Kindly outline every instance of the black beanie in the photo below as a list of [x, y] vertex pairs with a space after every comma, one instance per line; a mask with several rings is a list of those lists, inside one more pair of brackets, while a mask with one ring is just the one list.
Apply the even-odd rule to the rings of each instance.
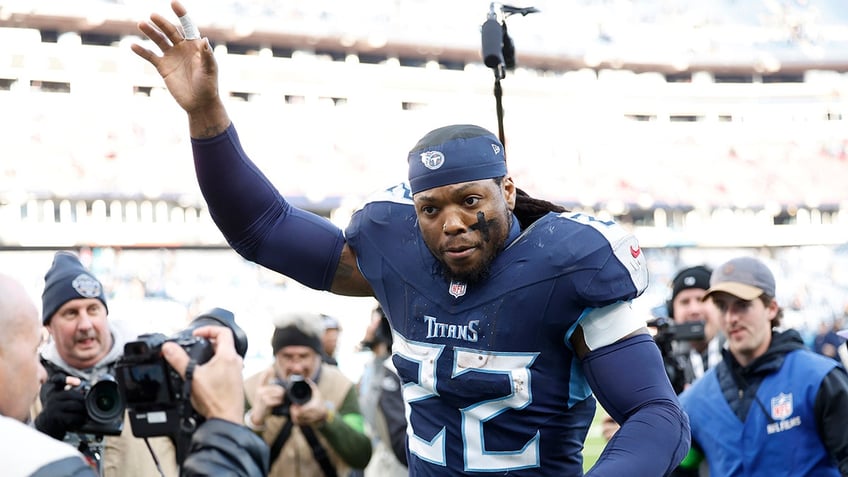
[[74, 299], [87, 298], [98, 298], [108, 310], [102, 285], [92, 274], [83, 267], [77, 256], [71, 253], [61, 251], [56, 253], [52, 264], [45, 276], [45, 285], [42, 297], [43, 306], [42, 310], [43, 324], [47, 325], [54, 314], [67, 302]]
[[695, 288], [706, 290], [710, 288], [710, 278], [712, 271], [704, 266], [700, 265], [681, 270], [674, 278], [672, 282], [672, 301], [682, 290]]
[[289, 325], [282, 328], [276, 328], [272, 337], [271, 344], [275, 355], [281, 349], [287, 346], [306, 346], [315, 350], [318, 354], [322, 354], [322, 346], [319, 336], [310, 335], [304, 332], [295, 325]]

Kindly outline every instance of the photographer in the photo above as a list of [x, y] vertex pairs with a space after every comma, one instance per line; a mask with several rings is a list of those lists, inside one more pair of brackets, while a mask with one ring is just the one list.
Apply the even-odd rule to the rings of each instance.
[[[243, 359], [236, 351], [231, 329], [221, 326], [204, 326], [193, 331], [193, 335], [206, 338], [214, 346], [214, 356], [207, 362], [194, 367], [192, 383], [192, 407], [206, 419], [192, 435], [189, 452], [181, 467], [181, 476], [201, 476], [221, 475], [251, 477], [267, 476], [269, 462], [267, 446], [243, 424], [244, 400], [244, 390], [242, 381]], [[162, 355], [184, 380], [191, 358], [182, 347], [173, 341], [162, 344]]]
[[271, 477], [294, 476], [308, 476], [345, 477], [351, 469], [363, 469], [368, 463], [372, 452], [370, 438], [366, 435], [355, 386], [336, 367], [322, 362], [321, 339], [323, 328], [321, 316], [316, 313], [290, 313], [279, 317], [271, 342], [275, 358], [273, 366], [248, 378], [245, 382], [245, 393], [251, 409], [244, 416], [245, 424], [259, 434], [270, 447]]
[[[703, 300], [709, 287], [712, 270], [705, 266], [699, 265], [682, 269], [676, 274], [671, 283], [672, 293], [671, 297], [662, 309], [672, 321], [675, 330], [685, 330], [687, 325], [703, 325], [701, 336], [695, 339], [680, 332], [661, 330], [655, 338], [661, 348], [666, 348], [663, 353], [663, 357], [667, 364], [667, 373], [677, 393], [681, 393], [704, 375], [707, 370], [719, 364], [721, 360], [721, 350], [725, 341], [723, 334], [719, 332], [719, 312], [712, 302]], [[695, 477], [709, 474], [706, 464], [687, 469], [679, 468], [672, 472], [671, 477]]]
[[407, 456], [407, 424], [402, 393], [402, 384], [391, 359], [393, 340], [390, 323], [381, 306], [377, 305], [372, 311], [371, 320], [360, 346], [371, 351], [374, 357], [365, 367], [359, 383], [360, 407], [370, 430], [373, 452], [371, 460], [364, 472], [364, 477], [403, 477], [409, 475]]
[[[49, 331], [52, 339], [42, 350], [42, 362], [49, 376], [40, 393], [41, 409], [34, 422], [37, 429], [59, 440], [64, 440], [81, 449], [104, 476], [136, 477], [149, 477], [155, 475], [178, 476], [178, 467], [173, 442], [167, 437], [149, 438], [150, 450], [143, 440], [134, 437], [125, 412], [121, 411], [115, 422], [93, 425], [84, 403], [85, 390], [78, 387], [81, 383], [95, 384], [114, 375], [115, 364], [120, 359], [126, 342], [135, 339], [136, 335], [110, 322], [104, 290], [100, 281], [84, 268], [76, 255], [66, 252], [56, 252], [52, 265], [45, 275], [45, 285], [42, 297], [42, 321]], [[114, 401], [103, 403], [118, 405], [121, 399], [113, 393]]]
[[666, 311], [676, 325], [685, 325], [689, 323], [703, 323], [703, 339], [683, 340], [675, 340], [675, 351], [684, 357], [682, 361], [686, 364], [684, 384], [684, 389], [704, 375], [705, 371], [721, 362], [721, 350], [725, 337], [719, 332], [718, 311], [711, 302], [702, 300], [708, 288], [712, 270], [704, 265], [681, 269], [672, 280], [672, 295], [666, 306]]
[[[4, 462], [3, 475], [11, 477], [95, 477], [96, 472], [77, 450], [68, 444], [51, 438], [27, 425], [28, 411], [46, 377], [46, 372], [39, 359], [38, 349], [42, 339], [42, 327], [35, 305], [18, 281], [0, 273], [0, 326], [5, 332], [0, 336], [0, 385], [5, 390], [0, 396], [0, 440], [8, 445], [0, 446], [0, 459]], [[207, 362], [194, 368], [192, 384], [192, 406], [207, 419], [192, 436], [191, 447], [182, 469], [182, 476], [209, 475], [224, 475], [248, 477], [264, 476], [268, 467], [268, 451], [263, 442], [241, 424], [244, 405], [241, 378], [243, 363], [234, 346], [232, 335], [225, 327], [203, 327], [193, 333], [208, 339], [214, 347], [214, 356]], [[177, 344], [167, 343], [161, 348], [165, 359], [183, 378], [190, 358]]]
[[[706, 370], [718, 364], [721, 360], [721, 351], [724, 341], [723, 335], [719, 332], [718, 311], [711, 302], [702, 300], [709, 286], [711, 269], [703, 265], [698, 265], [680, 269], [671, 281], [671, 296], [664, 304], [653, 309], [655, 317], [650, 323], [656, 331], [655, 340], [662, 351], [667, 374], [675, 390], [678, 394], [703, 375]], [[604, 417], [603, 434], [608, 441], [619, 427], [610, 417]], [[700, 336], [694, 339], [682, 330], [689, 330], [688, 325], [702, 325]], [[677, 469], [673, 475], [682, 477], [681, 469]]]
[[95, 475], [80, 454], [72, 447], [48, 437], [25, 424], [29, 417], [29, 409], [46, 377], [46, 373], [39, 360], [38, 348], [42, 340], [42, 327], [35, 305], [19, 282], [10, 276], [0, 274], [0, 327], [4, 330], [0, 337], [0, 386], [4, 390], [0, 395], [0, 439], [5, 444], [0, 447], [0, 458], [4, 462], [3, 475], [20, 476], [25, 475], [58, 477]]

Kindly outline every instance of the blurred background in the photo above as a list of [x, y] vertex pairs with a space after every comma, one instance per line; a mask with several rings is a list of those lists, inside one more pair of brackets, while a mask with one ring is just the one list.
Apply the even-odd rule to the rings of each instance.
[[[406, 152], [427, 130], [450, 123], [474, 123], [498, 132], [493, 70], [482, 64], [480, 27], [491, 7], [507, 25], [517, 61], [501, 81], [504, 131], [509, 168], [520, 189], [576, 210], [619, 221], [636, 234], [648, 256], [652, 285], [635, 305], [645, 312], [668, 299], [670, 278], [684, 265], [715, 265], [738, 254], [754, 254], [766, 261], [777, 275], [779, 302], [788, 309], [785, 321], [811, 339], [820, 323], [830, 323], [848, 313], [848, 11], [841, 0], [542, 0], [509, 4], [539, 12], [504, 16], [503, 4], [466, 0], [268, 0], [264, 1], [184, 0], [197, 26], [212, 41], [221, 70], [221, 90], [246, 150], [289, 200], [345, 226], [351, 213], [370, 192], [406, 179]], [[218, 306], [232, 310], [250, 337], [246, 373], [269, 361], [271, 318], [285, 309], [307, 307], [338, 318], [342, 325], [337, 358], [343, 371], [356, 381], [368, 356], [356, 351], [375, 302], [314, 292], [244, 260], [231, 251], [209, 217], [195, 180], [185, 116], [164, 88], [161, 77], [128, 48], [142, 42], [135, 25], [154, 11], [173, 18], [166, 0], [0, 1], [0, 269], [24, 280], [37, 300], [55, 249], [76, 250], [109, 289], [110, 316], [163, 332], [178, 331], [200, 312]]]

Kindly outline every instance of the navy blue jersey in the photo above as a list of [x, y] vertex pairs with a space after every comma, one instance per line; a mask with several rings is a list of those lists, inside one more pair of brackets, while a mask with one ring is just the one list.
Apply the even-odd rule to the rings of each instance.
[[344, 236], [357, 255], [358, 264], [390, 320], [394, 332], [393, 360], [403, 381], [409, 423], [410, 470], [412, 475], [445, 475], [446, 469], [517, 475], [582, 475], [581, 449], [595, 409], [590, 389], [568, 341], [570, 334], [588, 310], [636, 298], [647, 286], [647, 268], [637, 240], [616, 224], [576, 213], [548, 214], [522, 232], [515, 221], [506, 246], [493, 261], [487, 278], [476, 284], [450, 283], [440, 274], [440, 266], [422, 239], [408, 186], [399, 185], [374, 198], [354, 214]]

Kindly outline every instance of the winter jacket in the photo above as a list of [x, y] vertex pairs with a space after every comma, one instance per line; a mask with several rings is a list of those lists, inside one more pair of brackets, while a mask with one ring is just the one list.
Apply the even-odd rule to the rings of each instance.
[[[335, 413], [334, 419], [314, 429], [316, 436], [338, 476], [343, 477], [347, 475], [351, 468], [364, 468], [370, 459], [372, 450], [370, 440], [364, 432], [364, 426], [353, 384], [334, 366], [323, 363], [317, 376], [313, 377], [317, 384], [321, 394]], [[294, 425], [278, 456], [271, 464], [269, 477], [311, 477], [324, 475], [305, 436], [298, 427]], [[271, 447], [288, 420], [288, 416], [270, 415], [265, 419], [265, 429], [259, 432], [266, 444]], [[264, 383], [259, 383], [260, 372], [246, 379], [245, 390], [248, 403], [253, 404], [258, 387]]]

